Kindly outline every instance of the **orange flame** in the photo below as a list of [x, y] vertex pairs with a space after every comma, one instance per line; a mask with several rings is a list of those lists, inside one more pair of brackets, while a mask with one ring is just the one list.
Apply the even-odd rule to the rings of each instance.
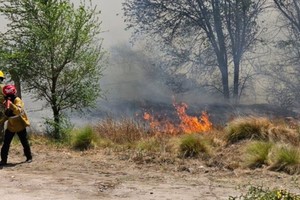
[[152, 130], [156, 130], [161, 132], [165, 132], [169, 133], [174, 134], [182, 132], [187, 133], [195, 133], [207, 131], [211, 129], [212, 127], [212, 123], [210, 122], [208, 114], [206, 112], [202, 112], [202, 114], [200, 117], [190, 116], [186, 114], [186, 111], [188, 107], [188, 105], [184, 103], [178, 104], [174, 101], [173, 104], [177, 112], [180, 121], [177, 125], [171, 122], [165, 118], [159, 119], [156, 118], [146, 111], [143, 116], [144, 120], [148, 121], [149, 125]]
[[202, 115], [199, 117], [190, 116], [186, 114], [186, 111], [188, 107], [188, 105], [184, 103], [181, 103], [181, 105], [179, 105], [175, 103], [173, 103], [174, 106], [176, 110], [180, 120], [180, 122], [179, 126], [182, 131], [186, 133], [191, 133], [202, 132], [210, 130], [212, 128], [212, 124], [209, 120], [208, 114], [206, 112], [202, 112]]
[[160, 120], [155, 118], [155, 117], [150, 114], [146, 112], [145, 112], [143, 116], [144, 120], [148, 121], [150, 126], [151, 130], [156, 130], [160, 132], [165, 132], [169, 133], [174, 134], [178, 132], [178, 130], [175, 126], [174, 124], [173, 124], [165, 118], [160, 119]]

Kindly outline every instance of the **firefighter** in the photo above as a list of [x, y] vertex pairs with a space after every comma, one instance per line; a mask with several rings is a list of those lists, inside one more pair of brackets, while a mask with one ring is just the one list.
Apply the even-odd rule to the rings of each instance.
[[[5, 84], [4, 83], [5, 76], [3, 72], [3, 71], [0, 70], [0, 118], [4, 117], [4, 104], [2, 104], [4, 101], [5, 100], [4, 97], [2, 90]], [[2, 124], [0, 124], [0, 141], [2, 142], [4, 134], [4, 123]]]
[[27, 136], [27, 132], [26, 127], [30, 125], [29, 120], [24, 110], [24, 104], [20, 97], [16, 97], [17, 91], [14, 85], [4, 85], [2, 92], [3, 91], [4, 96], [5, 100], [5, 117], [1, 119], [0, 123], [7, 121], [7, 126], [4, 135], [4, 141], [1, 150], [1, 160], [0, 165], [6, 165], [7, 163], [8, 154], [11, 142], [15, 134], [17, 134], [23, 147], [24, 154], [26, 157], [26, 162], [32, 162], [32, 156], [30, 147]]

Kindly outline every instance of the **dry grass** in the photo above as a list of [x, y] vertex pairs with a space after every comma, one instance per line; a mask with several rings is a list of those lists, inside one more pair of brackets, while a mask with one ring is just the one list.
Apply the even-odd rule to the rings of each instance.
[[225, 128], [225, 132], [226, 136], [225, 137], [227, 142], [231, 144], [234, 143], [241, 141], [239, 140], [252, 139], [263, 139], [267, 138], [267, 131], [271, 124], [271, 122], [269, 119], [260, 117], [246, 117], [242, 118], [237, 118], [230, 122]]
[[276, 142], [283, 142], [295, 145], [299, 145], [300, 139], [300, 135], [298, 129], [293, 129], [288, 126], [284, 123], [275, 123], [270, 120], [266, 118], [258, 117], [246, 117], [244, 118], [238, 118], [229, 123], [225, 129], [225, 140], [230, 144], [238, 142], [242, 140], [252, 139], [257, 140], [262, 140]]
[[144, 138], [137, 142], [136, 144], [136, 148], [138, 151], [155, 152], [162, 152], [164, 147], [164, 143], [157, 137], [151, 137], [149, 138]]
[[269, 140], [275, 142], [280, 142], [287, 143], [297, 146], [295, 145], [299, 145], [300, 140], [300, 136], [299, 131], [298, 133], [296, 129], [292, 129], [286, 126], [284, 125], [286, 124], [283, 124], [278, 126], [274, 125], [270, 126], [267, 132]]
[[[145, 126], [131, 119], [125, 118], [117, 121], [111, 118], [104, 119], [94, 126], [93, 130], [98, 138], [97, 148], [106, 148], [119, 153], [122, 153], [122, 157], [141, 163], [150, 162], [160, 162], [159, 160], [172, 163], [174, 159], [181, 159], [195, 158], [203, 162], [208, 166], [213, 167], [232, 170], [246, 166], [251, 168], [264, 167], [269, 167], [270, 170], [283, 171], [289, 173], [298, 173], [300, 170], [297, 154], [300, 152], [295, 150], [299, 144], [299, 130], [291, 128], [283, 122], [277, 123], [266, 118], [256, 117], [247, 117], [243, 118], [238, 118], [232, 121], [224, 129], [213, 129], [206, 133], [186, 135], [186, 134], [173, 135], [172, 133], [158, 133], [153, 130], [146, 129]], [[276, 148], [284, 143], [289, 148]], [[39, 142], [39, 140], [32, 137], [31, 141]], [[79, 138], [79, 142], [84, 139]], [[87, 140], [89, 142], [94, 140]]]
[[119, 120], [120, 121], [113, 120], [112, 118], [108, 118], [104, 120], [103, 120], [96, 125], [95, 128], [96, 133], [102, 138], [105, 139], [112, 141], [113, 143], [120, 144], [124, 144], [133, 143], [142, 139], [149, 137], [145, 129], [142, 125], [135, 121], [127, 118]]

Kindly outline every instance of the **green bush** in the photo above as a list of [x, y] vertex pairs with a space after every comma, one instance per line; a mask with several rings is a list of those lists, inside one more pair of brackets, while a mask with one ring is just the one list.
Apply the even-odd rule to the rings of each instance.
[[161, 144], [160, 143], [156, 137], [150, 137], [152, 138], [143, 139], [137, 142], [137, 144], [136, 148], [140, 151], [155, 152], [159, 152], [161, 148]]
[[260, 167], [268, 162], [268, 155], [270, 150], [274, 144], [270, 142], [259, 141], [255, 141], [248, 144], [247, 144], [243, 160], [244, 160], [246, 166], [252, 168]]
[[192, 134], [194, 135], [185, 135], [181, 140], [179, 146], [179, 155], [186, 158], [187, 157], [195, 157], [202, 153], [205, 155], [209, 155], [210, 151], [208, 142], [203, 139], [200, 135]]
[[247, 194], [239, 196], [240, 197], [229, 197], [229, 200], [300, 200], [300, 195], [290, 193], [289, 191], [283, 190], [274, 189], [274, 190], [265, 189], [261, 187], [259, 187], [251, 186], [248, 191]]
[[95, 143], [96, 143], [96, 139], [97, 139], [95, 134], [91, 126], [87, 126], [83, 128], [78, 130], [73, 134], [72, 141], [72, 146], [74, 149], [81, 150], [86, 150], [90, 148], [94, 147]]
[[279, 171], [283, 171], [287, 173], [292, 174], [299, 173], [300, 171], [300, 153], [298, 148], [290, 145], [282, 145], [273, 149], [271, 153], [269, 158], [270, 170]]
[[70, 134], [72, 131], [74, 127], [69, 118], [65, 116], [61, 116], [60, 118], [60, 122], [58, 123], [53, 120], [54, 119], [47, 118], [45, 122], [46, 129], [46, 133], [50, 138], [55, 140], [57, 142], [65, 143], [69, 143], [70, 138]]

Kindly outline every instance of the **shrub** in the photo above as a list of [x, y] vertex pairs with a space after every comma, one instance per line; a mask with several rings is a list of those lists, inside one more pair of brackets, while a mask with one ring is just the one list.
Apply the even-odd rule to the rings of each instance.
[[163, 152], [165, 152], [170, 153], [176, 155], [174, 156], [178, 155], [178, 152], [180, 152], [179, 148], [180, 150], [181, 138], [178, 136], [174, 137], [173, 135], [172, 137], [168, 138], [164, 143], [162, 147], [163, 148]]
[[246, 117], [244, 118], [238, 118], [229, 123], [225, 129], [225, 135], [226, 133], [225, 139], [226, 139], [228, 143], [235, 143], [241, 140], [250, 139], [265, 139], [267, 138], [267, 134], [266, 132], [271, 123], [268, 119], [259, 117]]
[[72, 140], [72, 146], [74, 149], [81, 150], [86, 150], [94, 146], [97, 138], [91, 126], [87, 126], [83, 128], [78, 130], [78, 131], [74, 133]]
[[248, 190], [247, 194], [244, 195], [244, 194], [238, 197], [229, 197], [229, 200], [300, 200], [300, 196], [296, 194], [293, 194], [286, 190], [281, 190], [275, 189], [271, 190], [269, 189], [265, 189], [262, 187], [250, 186], [250, 187]]
[[149, 138], [143, 139], [139, 141], [138, 142], [136, 148], [140, 151], [155, 152], [159, 152], [161, 149], [162, 144], [160, 142], [157, 137], [153, 137]]
[[282, 145], [275, 148], [274, 148], [269, 157], [270, 170], [279, 171], [283, 171], [287, 173], [292, 174], [299, 173], [300, 171], [300, 153], [298, 148], [290, 145]]
[[187, 157], [195, 157], [202, 153], [205, 155], [209, 155], [210, 153], [209, 145], [208, 142], [203, 139], [204, 138], [199, 135], [194, 134], [190, 135], [184, 135], [181, 140], [179, 146], [179, 155], [186, 158]]
[[260, 167], [265, 164], [267, 164], [269, 152], [273, 145], [273, 143], [269, 142], [259, 141], [255, 141], [248, 144], [247, 144], [244, 156], [245, 156], [243, 160], [244, 160], [246, 166], [252, 168]]
[[296, 129], [292, 129], [287, 127], [284, 125], [281, 125], [277, 126], [271, 126], [268, 131], [268, 136], [269, 140], [276, 142], [280, 142], [289, 143], [295, 145], [299, 145], [299, 142], [300, 136]]
[[60, 118], [60, 122], [58, 123], [51, 119], [50, 118], [46, 119], [45, 123], [47, 136], [48, 136], [58, 142], [67, 143], [69, 143], [70, 138], [70, 134], [74, 127], [69, 118], [65, 116], [61, 116]]

